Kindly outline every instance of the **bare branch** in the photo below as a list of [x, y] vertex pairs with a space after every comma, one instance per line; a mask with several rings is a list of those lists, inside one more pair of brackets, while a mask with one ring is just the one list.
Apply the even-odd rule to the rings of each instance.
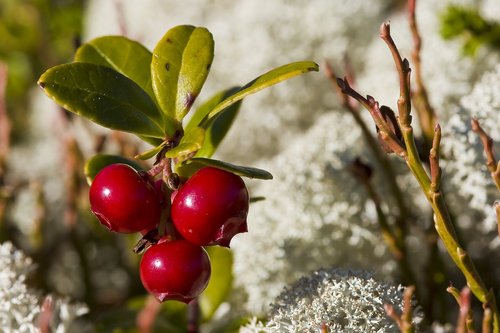
[[499, 238], [500, 236], [500, 201], [495, 201], [494, 205], [496, 213], [497, 220], [498, 232]]
[[487, 159], [486, 164], [497, 187], [500, 192], [500, 160], [498, 164], [494, 154], [493, 147], [493, 140], [483, 129], [480, 125], [478, 120], [474, 117], [471, 121], [472, 130], [479, 135], [483, 145], [485, 154]]
[[413, 40], [412, 61], [414, 69], [414, 73], [416, 86], [412, 93], [414, 106], [417, 112], [419, 122], [427, 146], [430, 146], [433, 137], [435, 124], [437, 123], [437, 118], [434, 110], [430, 103], [428, 96], [427, 91], [423, 82], [421, 67], [421, 60], [420, 55], [422, 43], [416, 20], [416, 0], [408, 0], [408, 19]]
[[148, 333], [152, 332], [155, 320], [159, 312], [162, 304], [158, 302], [153, 296], [149, 295], [146, 300], [146, 302], [142, 310], [138, 314], [136, 319], [136, 323], [139, 333]]
[[52, 332], [51, 328], [50, 327], [51, 320], [53, 316], [53, 301], [52, 296], [46, 296], [43, 301], [38, 319], [38, 327], [41, 333], [48, 333]]
[[492, 319], [492, 312], [490, 308], [485, 308], [484, 311], [482, 325], [482, 333], [490, 333], [491, 331], [493, 317]]
[[411, 300], [416, 287], [410, 286], [405, 289], [403, 296], [403, 311], [402, 315], [398, 315], [393, 306], [389, 304], [384, 304], [384, 308], [386, 312], [386, 314], [394, 320], [402, 333], [414, 333], [414, 327], [412, 321], [412, 312], [413, 312]]
[[385, 41], [389, 48], [393, 57], [399, 77], [400, 93], [398, 101], [398, 109], [400, 122], [403, 127], [409, 127], [411, 123], [411, 113], [410, 77], [411, 71], [407, 59], [402, 59], [398, 49], [390, 33], [390, 23], [383, 23], [380, 28], [380, 37]]
[[10, 140], [11, 124], [7, 113], [6, 104], [6, 91], [8, 70], [7, 65], [0, 62], [0, 179], [2, 178], [5, 172], [4, 168], [5, 168], [4, 164], [9, 151], [10, 144]]
[[337, 83], [343, 93], [352, 97], [365, 107], [370, 113], [379, 132], [379, 137], [383, 140], [385, 145], [398, 155], [404, 157], [406, 153], [401, 142], [398, 138], [395, 130], [393, 129], [396, 124], [389, 124], [380, 107], [378, 102], [373, 97], [368, 95], [366, 98], [361, 95], [350, 86], [346, 78], [343, 79], [337, 78]]
[[431, 191], [435, 192], [439, 191], [440, 186], [441, 174], [441, 169], [439, 165], [440, 144], [441, 138], [441, 128], [439, 124], [436, 124], [434, 131], [434, 135], [432, 143], [432, 147], [430, 151], [429, 157], [430, 165], [430, 172], [431, 182], [430, 187]]

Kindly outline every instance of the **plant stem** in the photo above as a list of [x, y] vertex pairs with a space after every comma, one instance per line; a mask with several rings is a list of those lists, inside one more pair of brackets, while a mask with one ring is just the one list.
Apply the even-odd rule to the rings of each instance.
[[412, 298], [415, 291], [415, 286], [411, 285], [411, 286], [406, 287], [403, 294], [404, 299], [403, 312], [401, 316], [402, 321], [403, 325], [402, 330], [405, 333], [412, 333], [415, 331], [414, 328], [412, 321], [413, 321], [413, 317]]
[[408, 0], [408, 19], [413, 40], [412, 63], [414, 68], [416, 88], [412, 92], [414, 105], [417, 113], [419, 123], [423, 133], [425, 153], [427, 153], [430, 148], [433, 137], [434, 128], [437, 122], [437, 118], [434, 110], [430, 103], [428, 96], [427, 91], [423, 82], [421, 71], [421, 62], [420, 53], [422, 44], [416, 20], [416, 0]]
[[364, 186], [367, 192], [369, 197], [372, 201], [374, 203], [377, 215], [377, 220], [379, 224], [383, 238], [388, 247], [389, 250], [396, 261], [401, 271], [403, 283], [406, 285], [414, 284], [415, 282], [412, 272], [408, 264], [407, 258], [406, 247], [404, 241], [404, 237], [402, 240], [394, 233], [389, 224], [385, 213], [382, 208], [380, 198], [371, 182], [371, 167], [367, 165], [359, 159], [357, 159], [350, 165], [350, 170]]
[[451, 285], [447, 290], [455, 299], [459, 307], [459, 315], [456, 332], [459, 333], [474, 333], [474, 322], [471, 310], [470, 292], [469, 288], [465, 287], [460, 291]]
[[160, 311], [161, 307], [161, 303], [158, 302], [153, 296], [149, 295], [146, 299], [144, 306], [137, 316], [136, 321], [137, 328], [139, 333], [149, 333], [153, 331], [155, 321], [157, 316]]
[[484, 311], [482, 325], [482, 333], [489, 333], [491, 332], [492, 322], [492, 314], [491, 309], [487, 308], [485, 308]]
[[[341, 89], [335, 83], [334, 86], [341, 100], [344, 107], [353, 117], [357, 124], [360, 128], [367, 144], [378, 164], [399, 210], [399, 216], [395, 218], [395, 226], [394, 231], [390, 226], [380, 204], [380, 200], [369, 179], [361, 179], [368, 193], [375, 205], [377, 213], [378, 221], [382, 231], [382, 235], [391, 253], [397, 262], [401, 272], [404, 285], [415, 285], [416, 281], [413, 273], [408, 263], [408, 258], [406, 245], [405, 241], [407, 236], [409, 212], [403, 199], [404, 197], [396, 181], [394, 169], [389, 159], [380, 146], [377, 140], [372, 134], [366, 123], [361, 116], [356, 104], [351, 102], [355, 99], [349, 100], [347, 95], [343, 94]], [[331, 82], [336, 83], [335, 74], [332, 67], [326, 62], [326, 69], [327, 75]], [[417, 298], [423, 303], [422, 293], [417, 288]]]
[[[408, 166], [414, 175], [431, 205], [434, 212], [435, 227], [447, 250], [452, 259], [464, 275], [471, 290], [480, 301], [491, 308], [493, 313], [494, 331], [496, 333], [500, 332], [500, 315], [497, 309], [494, 293], [487, 290], [472, 261], [465, 250], [458, 243], [456, 234], [443, 196], [438, 187], [431, 185], [431, 180], [427, 174], [420, 159], [416, 146], [411, 125], [411, 112], [410, 89], [410, 70], [409, 65], [406, 59], [402, 59], [396, 46], [390, 35], [390, 31], [389, 24], [385, 23], [381, 25], [381, 37], [387, 44], [393, 57], [400, 79], [400, 96], [398, 100], [399, 122], [407, 151], [407, 155], [404, 157]], [[433, 140], [433, 142], [439, 144], [439, 140]], [[439, 151], [439, 146], [433, 148]], [[439, 180], [438, 182], [432, 185], [439, 185]]]
[[411, 301], [413, 294], [415, 290], [414, 286], [410, 286], [405, 289], [403, 295], [403, 313], [400, 315], [397, 314], [395, 308], [390, 304], [384, 304], [385, 313], [394, 320], [398, 326], [400, 332], [405, 333], [414, 333], [415, 331], [412, 321], [412, 311], [413, 313]]
[[4, 226], [4, 219], [7, 203], [7, 195], [3, 192], [7, 192], [5, 188], [6, 161], [10, 146], [10, 139], [11, 125], [6, 108], [6, 91], [8, 68], [6, 64], [0, 62], [0, 239]]
[[8, 69], [6, 65], [0, 62], [0, 186], [4, 185], [3, 184], [3, 180], [5, 173], [6, 164], [6, 160], [9, 150], [10, 142], [10, 138], [11, 124], [7, 113], [6, 102], [6, 93], [7, 79]]
[[188, 305], [187, 309], [188, 331], [188, 333], [199, 333], [200, 309], [197, 297], [195, 299], [191, 301]]
[[479, 123], [477, 119], [473, 118], [471, 121], [472, 130], [479, 135], [480, 138], [483, 145], [485, 154], [487, 159], [486, 163], [487, 167], [490, 172], [492, 178], [498, 190], [500, 191], [500, 161], [496, 160], [493, 149], [493, 140], [482, 128]]
[[50, 333], [51, 331], [50, 325], [52, 320], [53, 314], [53, 300], [51, 296], [46, 296], [43, 301], [41, 306], [40, 313], [38, 317], [37, 323], [40, 333]]
[[497, 220], [498, 232], [499, 238], [500, 236], [500, 201], [496, 201], [494, 204], [496, 213]]
[[[491, 309], [493, 318], [493, 333], [500, 333], [500, 315], [497, 308], [494, 292], [487, 289], [474, 264], [468, 254], [460, 245], [443, 196], [439, 189], [440, 177], [438, 154], [439, 148], [440, 128], [436, 126], [436, 136], [433, 140], [433, 150], [430, 159], [434, 159], [430, 177], [425, 170], [417, 150], [411, 124], [410, 69], [408, 61], [402, 59], [396, 46], [390, 34], [390, 28], [388, 23], [383, 23], [380, 29], [380, 36], [387, 43], [392, 55], [399, 75], [400, 87], [400, 94], [398, 101], [399, 125], [404, 142], [404, 149], [398, 155], [405, 159], [407, 165], [413, 174], [431, 205], [434, 212], [434, 222], [435, 228], [447, 251], [456, 265], [462, 272], [466, 279], [469, 287], [478, 300], [482, 302], [484, 307]], [[337, 79], [338, 83], [343, 92], [357, 99], [363, 106], [369, 110], [375, 122], [380, 129], [385, 131], [389, 127], [387, 123], [383, 126], [379, 126], [381, 119], [377, 113], [378, 103], [372, 98], [365, 99], [357, 92], [352, 89], [345, 80]], [[394, 144], [394, 138], [388, 133], [380, 138], [388, 143]]]
[[364, 120], [361, 116], [359, 111], [354, 104], [349, 101], [347, 95], [343, 94], [336, 83], [335, 77], [336, 77], [332, 67], [329, 63], [325, 63], [327, 75], [335, 88], [341, 100], [344, 107], [353, 117], [356, 123], [360, 128], [367, 144], [377, 162], [388, 185], [394, 199], [399, 210], [399, 218], [396, 218], [396, 222], [398, 230], [395, 231], [395, 234], [399, 240], [404, 246], [404, 239], [406, 238], [407, 228], [407, 223], [409, 216], [408, 209], [403, 198], [404, 197], [396, 181], [394, 168], [388, 157], [383, 151]]

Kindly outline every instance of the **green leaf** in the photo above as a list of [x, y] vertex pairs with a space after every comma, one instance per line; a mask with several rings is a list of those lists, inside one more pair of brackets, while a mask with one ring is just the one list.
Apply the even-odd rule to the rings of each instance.
[[140, 135], [139, 137], [144, 141], [150, 144], [155, 147], [161, 145], [164, 141], [164, 139], [162, 139], [154, 137], [149, 137]]
[[151, 99], [136, 83], [119, 73], [107, 67], [88, 63], [72, 63], [56, 66], [46, 71], [40, 78], [38, 82], [48, 96], [67, 110], [87, 118], [96, 123], [108, 128], [151, 137], [163, 138], [165, 135], [159, 123], [157, 108]]
[[97, 154], [91, 158], [87, 161], [84, 167], [84, 173], [86, 177], [88, 185], [90, 185], [97, 174], [100, 170], [107, 166], [112, 164], [121, 163], [126, 164], [131, 166], [137, 170], [145, 170], [141, 165], [134, 161], [120, 156], [115, 155], [103, 154]]
[[206, 130], [204, 143], [196, 155], [198, 157], [211, 157], [227, 133], [238, 113], [241, 105], [241, 100], [225, 109], [216, 117], [211, 120], [213, 121], [206, 121], [206, 115], [218, 104], [223, 100], [235, 93], [240, 87], [233, 87], [218, 93], [213, 96], [199, 107], [188, 122], [185, 130], [188, 131], [193, 127], [200, 126]]
[[271, 86], [280, 82], [301, 74], [312, 71], [318, 71], [319, 67], [317, 64], [311, 61], [302, 61], [281, 66], [270, 71], [260, 76], [248, 83], [233, 95], [227, 98], [212, 109], [208, 115], [209, 120], [214, 117], [220, 112], [236, 102], [251, 94], [253, 94], [267, 87]]
[[194, 157], [185, 161], [181, 163], [176, 166], [177, 168], [176, 172], [183, 176], [189, 176], [201, 168], [209, 166], [221, 169], [235, 174], [239, 176], [250, 178], [260, 179], [265, 180], [269, 180], [273, 178], [272, 174], [264, 170], [256, 168], [250, 167], [239, 166], [235, 165], [225, 162], [217, 160], [205, 158]]
[[238, 91], [242, 87], [236, 86], [224, 90], [217, 93], [200, 105], [193, 114], [189, 121], [185, 127], [185, 131], [189, 131], [192, 127], [202, 126], [203, 122], [205, 122], [207, 116], [214, 107], [224, 100]]
[[198, 157], [205, 157], [209, 158], [213, 155], [224, 138], [231, 127], [237, 115], [238, 115], [241, 104], [241, 100], [225, 109], [210, 122], [207, 129], [206, 128], [205, 140], [202, 147], [200, 148], [195, 156]]
[[178, 145], [174, 148], [166, 153], [165, 156], [169, 158], [176, 158], [180, 163], [191, 155], [197, 152], [202, 146], [204, 141], [205, 135], [205, 130], [199, 127], [196, 127], [185, 133]]
[[135, 159], [146, 160], [151, 158], [156, 155], [165, 147], [166, 143], [164, 140], [161, 144], [149, 150], [135, 156], [134, 157]]
[[210, 281], [206, 289], [199, 297], [199, 303], [204, 320], [209, 321], [212, 317], [220, 305], [225, 301], [229, 294], [232, 286], [233, 277], [232, 272], [233, 258], [232, 253], [229, 249], [222, 247], [207, 247], [206, 250], [209, 255], [211, 263], [211, 276]]
[[[78, 62], [82, 62], [105, 66], [111, 68], [135, 82], [151, 97], [152, 101], [156, 103], [156, 97], [153, 91], [151, 77], [151, 71], [152, 53], [141, 44], [122, 36], [104, 36], [90, 41], [84, 44], [77, 50], [74, 60]], [[175, 129], [179, 127], [176, 120], [163, 114], [156, 108], [157, 114], [155, 117], [166, 128], [165, 132], [171, 136], [175, 133]]]
[[152, 53], [141, 44], [122, 36], [104, 36], [92, 40], [80, 46], [76, 52], [74, 59], [75, 61], [95, 64], [109, 67], [129, 78], [135, 82], [154, 100], [155, 96], [152, 88], [151, 77], [151, 69]]
[[199, 94], [208, 74], [213, 60], [214, 50], [214, 42], [211, 33], [205, 28], [184, 25], [175, 27], [167, 32], [157, 45], [153, 52], [153, 59], [151, 65], [153, 91], [162, 110], [168, 116], [181, 121], [190, 109], [196, 98]]

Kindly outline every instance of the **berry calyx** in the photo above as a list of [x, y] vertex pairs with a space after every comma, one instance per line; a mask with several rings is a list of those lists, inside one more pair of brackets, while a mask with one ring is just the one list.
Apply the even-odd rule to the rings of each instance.
[[102, 224], [112, 231], [123, 233], [131, 233], [143, 231], [148, 231], [156, 227], [160, 220], [161, 214], [161, 206], [156, 192], [151, 182], [127, 164], [112, 164], [102, 169], [96, 176], [90, 187], [89, 196], [91, 210]]
[[186, 303], [188, 303], [201, 294], [208, 284], [211, 273], [210, 261], [207, 253], [202, 247], [190, 243], [184, 240], [176, 240], [172, 241], [167, 238], [162, 238], [158, 243], [148, 248], [141, 259], [140, 268], [140, 277], [144, 287], [148, 292], [152, 294], [161, 302], [168, 300], [177, 300]]
[[171, 213], [174, 224], [179, 232], [186, 240], [200, 246], [217, 245], [228, 247], [233, 236], [239, 233], [247, 231], [247, 224], [246, 220], [249, 206], [249, 198], [247, 189], [241, 177], [223, 170], [211, 167], [205, 167], [194, 174], [178, 191], [173, 199]]

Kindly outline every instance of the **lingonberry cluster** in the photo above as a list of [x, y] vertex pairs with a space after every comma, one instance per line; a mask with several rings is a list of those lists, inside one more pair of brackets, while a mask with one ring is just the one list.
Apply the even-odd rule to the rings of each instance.
[[125, 233], [141, 233], [142, 237], [134, 249], [136, 253], [144, 252], [140, 266], [140, 275], [144, 287], [160, 301], [171, 299], [187, 302], [197, 297], [207, 286], [211, 272], [211, 264], [207, 253], [203, 247], [216, 245], [228, 247], [234, 235], [247, 231], [246, 220], [250, 198], [241, 176], [258, 179], [272, 179], [272, 175], [265, 170], [233, 164], [211, 158], [230, 129], [244, 98], [263, 89], [306, 72], [318, 71], [318, 65], [311, 61], [299, 61], [275, 68], [240, 86], [221, 90], [193, 109], [211, 68], [214, 55], [214, 42], [212, 34], [205, 28], [188, 25], [179, 25], [167, 31], [154, 48], [152, 52], [139, 43], [121, 36], [103, 36], [90, 41], [78, 47], [73, 62], [53, 67], [41, 76], [38, 83], [47, 95], [67, 110], [107, 128], [133, 134], [154, 147], [135, 156], [139, 160], [146, 160], [156, 157], [154, 165], [147, 173], [128, 166], [137, 164], [121, 156], [98, 154], [86, 161], [85, 171], [90, 187], [90, 207], [101, 223], [114, 232]]
[[160, 301], [176, 300], [188, 303], [202, 292], [208, 284], [211, 272], [210, 260], [203, 246], [218, 245], [228, 247], [233, 236], [238, 233], [247, 231], [246, 219], [249, 205], [249, 196], [244, 182], [239, 176], [224, 170], [212, 167], [202, 168], [194, 174], [177, 189], [171, 190], [160, 180], [155, 180], [145, 172], [139, 172], [127, 164], [111, 164], [100, 171], [92, 182], [89, 194], [91, 210], [102, 224], [112, 231], [123, 233], [131, 233], [140, 232], [144, 235], [163, 235], [147, 238], [151, 245], [146, 249], [140, 264], [140, 276], [144, 287]]

